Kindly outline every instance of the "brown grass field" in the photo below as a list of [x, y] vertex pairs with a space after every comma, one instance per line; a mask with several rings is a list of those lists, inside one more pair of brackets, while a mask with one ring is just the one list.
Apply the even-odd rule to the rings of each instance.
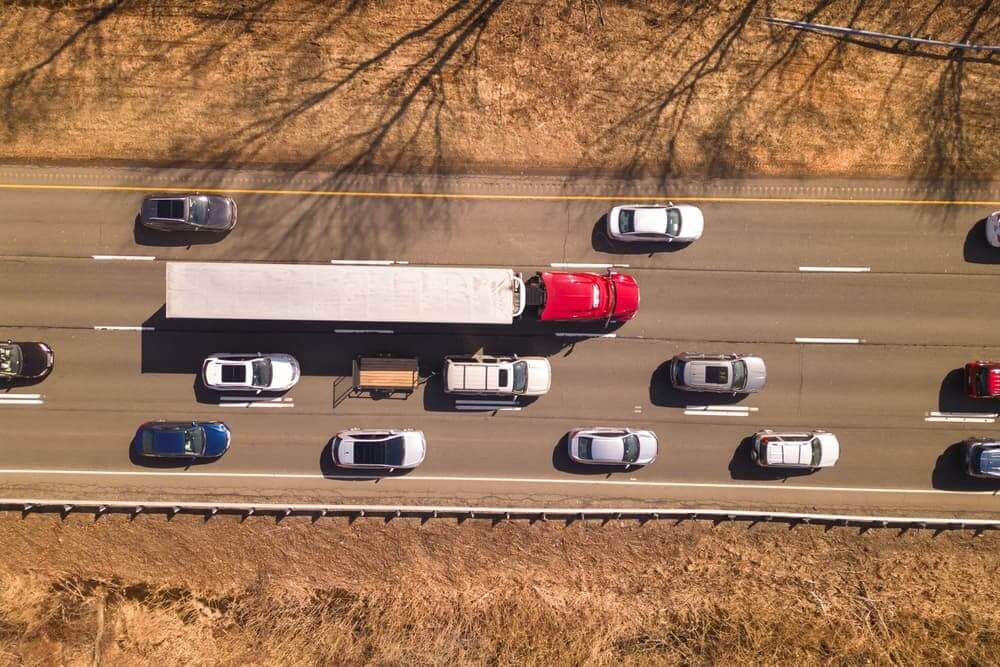
[[1000, 621], [995, 573], [1000, 565], [1000, 535], [876, 530], [707, 523], [509, 523], [359, 519], [251, 519], [147, 516], [49, 516], [6, 513], [0, 523], [0, 663], [35, 665], [419, 665], [820, 664], [987, 665], [1000, 663]]
[[951, 182], [997, 176], [1000, 159], [1000, 115], [996, 111], [1000, 58], [969, 52], [957, 58], [940, 49], [866, 45], [772, 27], [759, 20], [767, 15], [983, 44], [1000, 44], [1000, 13], [992, 0], [878, 0], [660, 0], [336, 0], [8, 0], [0, 5], [0, 160], [191, 162], [380, 170], [608, 172], [670, 176], [883, 176]]

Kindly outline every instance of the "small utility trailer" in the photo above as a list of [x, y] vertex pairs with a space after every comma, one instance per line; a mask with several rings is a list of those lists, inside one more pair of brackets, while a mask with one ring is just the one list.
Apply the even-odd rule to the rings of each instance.
[[358, 356], [353, 363], [353, 393], [358, 394], [367, 394], [375, 396], [391, 396], [398, 393], [408, 395], [415, 391], [419, 383], [419, 366], [417, 358], [405, 358], [385, 356]]

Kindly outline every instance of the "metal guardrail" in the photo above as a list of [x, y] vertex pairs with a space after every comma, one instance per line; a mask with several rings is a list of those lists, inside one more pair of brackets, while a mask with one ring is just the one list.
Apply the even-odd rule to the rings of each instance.
[[785, 19], [774, 17], [766, 17], [761, 20], [770, 24], [779, 25], [812, 32], [845, 36], [863, 37], [872, 39], [911, 43], [953, 49], [983, 51], [989, 53], [1000, 53], [1000, 46], [981, 45], [958, 42], [951, 42], [926, 38], [920, 38], [907, 35], [900, 35], [836, 26]]
[[91, 513], [96, 515], [122, 513], [134, 516], [144, 513], [161, 514], [171, 517], [180, 514], [195, 514], [209, 518], [218, 514], [236, 515], [246, 517], [253, 515], [272, 516], [279, 519], [291, 516], [310, 516], [315, 521], [322, 517], [418, 518], [424, 520], [435, 518], [510, 520], [516, 519], [573, 521], [578, 520], [634, 520], [642, 522], [663, 519], [679, 521], [740, 521], [753, 523], [772, 522], [794, 525], [801, 524], [889, 528], [950, 530], [973, 529], [977, 531], [1000, 529], [1000, 519], [989, 519], [882, 516], [781, 512], [708, 508], [704, 509], [568, 508], [383, 505], [240, 503], [25, 499], [0, 499], [0, 511], [17, 511], [25, 515], [32, 513], [58, 513], [64, 517], [71, 513]]

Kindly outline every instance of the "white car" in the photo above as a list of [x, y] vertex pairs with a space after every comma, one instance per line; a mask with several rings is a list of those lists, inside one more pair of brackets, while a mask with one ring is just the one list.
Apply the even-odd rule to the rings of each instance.
[[763, 467], [810, 469], [817, 469], [835, 466], [839, 458], [839, 442], [834, 434], [820, 430], [804, 432], [785, 432], [779, 433], [766, 429], [755, 434], [750, 455], [754, 462]]
[[640, 204], [616, 206], [610, 212], [607, 218], [607, 235], [615, 241], [631, 242], [636, 241], [643, 242], [690, 243], [702, 237], [704, 226], [704, 218], [700, 209], [692, 205], [683, 204], [675, 205], [669, 201], [667, 205], [644, 205]]
[[658, 451], [658, 440], [652, 431], [627, 428], [599, 428], [571, 430], [568, 442], [569, 456], [575, 462], [585, 464], [636, 466], [647, 465], [655, 461]]
[[1000, 211], [996, 211], [988, 216], [985, 226], [985, 234], [987, 242], [992, 246], [996, 247], [1000, 247]]
[[551, 369], [549, 361], [543, 357], [503, 357], [482, 355], [467, 357], [450, 356], [445, 358], [444, 373], [444, 392], [456, 394], [514, 396], [540, 396], [546, 394], [551, 386]]
[[278, 353], [264, 354], [217, 353], [210, 356], [203, 363], [202, 376], [205, 386], [213, 390], [258, 391], [285, 391], [294, 386], [300, 378], [300, 368], [296, 359], [290, 355]]
[[350, 468], [365, 468], [390, 470], [415, 468], [424, 460], [426, 451], [426, 440], [422, 431], [406, 429], [402, 430], [370, 430], [352, 429], [338, 433], [335, 437], [332, 452], [334, 463], [338, 466]]

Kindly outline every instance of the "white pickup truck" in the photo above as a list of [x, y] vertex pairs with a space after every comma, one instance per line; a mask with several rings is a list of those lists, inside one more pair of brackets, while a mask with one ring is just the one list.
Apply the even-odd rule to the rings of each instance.
[[551, 368], [548, 360], [542, 357], [453, 356], [445, 358], [444, 375], [444, 389], [446, 393], [480, 395], [495, 395], [506, 396], [510, 395], [539, 396], [548, 392], [551, 385]]

